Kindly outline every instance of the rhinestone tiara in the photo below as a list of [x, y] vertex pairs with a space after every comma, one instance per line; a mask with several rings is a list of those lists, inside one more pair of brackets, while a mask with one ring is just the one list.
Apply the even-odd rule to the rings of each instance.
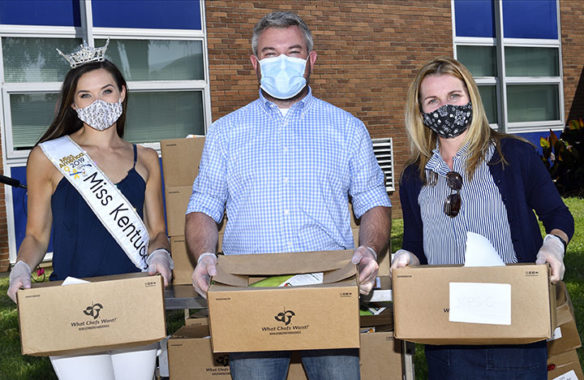
[[71, 53], [67, 55], [63, 53], [58, 49], [56, 49], [59, 54], [67, 60], [71, 68], [75, 68], [86, 63], [93, 62], [101, 62], [105, 60], [105, 53], [107, 49], [109, 42], [109, 37], [104, 46], [97, 48], [88, 46], [86, 42], [83, 43], [78, 50]]

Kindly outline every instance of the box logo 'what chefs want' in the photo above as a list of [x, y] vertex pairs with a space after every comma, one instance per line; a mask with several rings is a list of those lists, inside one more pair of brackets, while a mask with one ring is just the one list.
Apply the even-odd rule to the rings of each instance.
[[101, 310], [102, 308], [103, 310], [103, 305], [99, 303], [96, 303], [92, 305], [87, 307], [83, 312], [86, 315], [91, 316], [95, 319], [97, 319]]
[[294, 311], [290, 310], [283, 310], [285, 311], [279, 313], [274, 317], [277, 321], [282, 322], [286, 325], [286, 326], [290, 324], [292, 317], [296, 315], [295, 314]]
[[103, 304], [98, 302], [94, 303], [93, 302], [81, 311], [84, 315], [90, 317], [89, 319], [85, 319], [78, 321], [70, 321], [71, 327], [80, 331], [94, 329], [103, 328], [107, 328], [117, 321], [118, 317], [110, 318], [104, 318], [101, 312], [105, 309]]
[[296, 334], [300, 334], [309, 328], [309, 324], [303, 325], [296, 325], [292, 324], [293, 317], [297, 315], [294, 311], [285, 309], [281, 312], [279, 312], [272, 317], [280, 324], [273, 326], [265, 326], [261, 328], [262, 332], [266, 332], [270, 335], [279, 335]]

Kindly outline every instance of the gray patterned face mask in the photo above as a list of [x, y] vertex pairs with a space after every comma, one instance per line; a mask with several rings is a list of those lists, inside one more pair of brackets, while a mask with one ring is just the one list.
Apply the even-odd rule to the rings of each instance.
[[424, 126], [425, 125], [440, 136], [446, 138], [451, 138], [456, 137], [463, 133], [468, 127], [472, 119], [472, 105], [470, 101], [468, 104], [460, 106], [461, 105], [445, 105], [429, 113], [422, 113]]
[[118, 119], [121, 115], [123, 110], [121, 99], [115, 103], [110, 103], [99, 99], [84, 108], [77, 108], [76, 111], [80, 120], [81, 120], [91, 127], [97, 130], [102, 131], [111, 127]]

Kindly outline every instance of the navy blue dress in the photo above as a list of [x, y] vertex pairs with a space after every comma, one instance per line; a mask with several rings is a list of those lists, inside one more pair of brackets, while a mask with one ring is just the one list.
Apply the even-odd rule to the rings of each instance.
[[[140, 271], [131, 261], [94, 213], [79, 193], [64, 177], [59, 183], [51, 199], [53, 222], [53, 271], [49, 280], [64, 280], [67, 276], [71, 276], [80, 278], [136, 272]], [[137, 158], [137, 148], [134, 144], [134, 162], [126, 177], [115, 185], [133, 206], [142, 219], [146, 184], [144, 180], [135, 169]]]

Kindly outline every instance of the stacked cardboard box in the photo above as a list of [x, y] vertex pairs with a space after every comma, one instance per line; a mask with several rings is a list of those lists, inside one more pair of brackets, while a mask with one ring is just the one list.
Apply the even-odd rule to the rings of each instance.
[[168, 236], [179, 236], [184, 235], [185, 214], [189, 198], [191, 194], [193, 181], [198, 174], [198, 169], [204, 145], [205, 138], [201, 136], [190, 138], [165, 140], [161, 141], [162, 160], [165, 190]]
[[548, 379], [582, 379], [584, 378], [576, 350], [581, 347], [581, 341], [579, 336], [575, 319], [574, 309], [568, 292], [565, 283], [561, 282], [556, 285], [556, 328], [551, 339], [548, 340]]
[[89, 278], [90, 282], [61, 286], [61, 281], [36, 284], [30, 289], [22, 289], [18, 291], [18, 308], [22, 350], [23, 354], [39, 356], [92, 353], [111, 349], [145, 345], [159, 341], [166, 337], [166, 331], [162, 280], [160, 276], [150, 276], [141, 273]]
[[[175, 266], [173, 273], [173, 285], [192, 284], [191, 276], [194, 269], [194, 264], [187, 252], [186, 243], [184, 235], [185, 225], [185, 215], [194, 180], [198, 174], [198, 170], [205, 142], [204, 136], [196, 136], [192, 138], [171, 139], [161, 141], [162, 162], [165, 188], [166, 214], [168, 235], [170, 236], [171, 250]], [[220, 249], [225, 222], [219, 226], [219, 251]]]

